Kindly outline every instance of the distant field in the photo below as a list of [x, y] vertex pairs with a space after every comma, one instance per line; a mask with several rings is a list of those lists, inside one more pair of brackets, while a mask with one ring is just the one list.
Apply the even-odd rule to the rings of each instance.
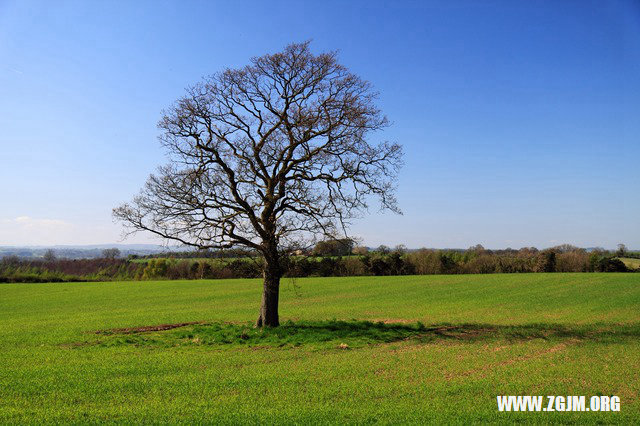
[[[81, 423], [106, 421], [180, 423], [354, 423], [499, 422], [636, 423], [640, 417], [640, 274], [593, 273], [585, 274], [541, 274], [320, 278], [282, 280], [281, 319], [296, 321], [274, 332], [260, 333], [249, 326], [255, 318], [260, 297], [260, 280], [184, 281], [0, 285], [0, 423]], [[495, 395], [517, 395], [618, 395], [621, 399], [621, 412], [498, 413]], [[162, 331], [111, 330], [188, 322], [200, 323]]]
[[640, 259], [633, 258], [629, 258], [621, 257], [620, 260], [625, 263], [626, 266], [631, 269], [640, 269]]

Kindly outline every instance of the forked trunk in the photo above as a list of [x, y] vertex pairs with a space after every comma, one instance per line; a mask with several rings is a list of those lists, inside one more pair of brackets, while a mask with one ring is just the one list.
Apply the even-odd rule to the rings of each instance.
[[258, 318], [256, 322], [256, 327], [275, 327], [279, 326], [279, 318], [278, 307], [280, 278], [282, 274], [277, 254], [275, 258], [266, 258], [265, 266], [263, 274], [264, 280], [261, 306]]

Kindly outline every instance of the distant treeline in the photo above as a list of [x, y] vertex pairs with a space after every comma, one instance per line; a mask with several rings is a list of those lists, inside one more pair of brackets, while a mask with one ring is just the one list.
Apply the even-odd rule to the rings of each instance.
[[134, 259], [168, 258], [179, 259], [200, 259], [204, 258], [211, 259], [223, 259], [236, 258], [255, 257], [259, 254], [256, 251], [244, 249], [226, 249], [224, 250], [210, 250], [172, 251], [152, 254], [145, 256], [132, 255], [128, 257]]
[[[53, 252], [57, 258], [74, 259], [95, 259], [103, 257], [104, 248], [92, 247], [78, 247], [74, 248], [64, 247], [18, 247], [0, 246], [0, 258], [12, 256], [16, 256], [22, 259], [30, 259], [35, 260], [44, 258], [48, 252]], [[168, 251], [160, 246], [154, 248], [149, 244], [149, 248], [139, 247], [133, 244], [130, 248], [125, 246], [122, 250], [118, 249], [124, 257], [131, 255], [140, 256], [146, 256], [158, 253], [165, 253]]]
[[[598, 249], [589, 251], [568, 245], [564, 245], [542, 250], [531, 248], [496, 250], [487, 250], [479, 245], [466, 250], [442, 250], [426, 249], [407, 251], [402, 247], [391, 249], [384, 247], [372, 250], [361, 247], [350, 247], [346, 255], [343, 243], [334, 245], [339, 255], [327, 248], [326, 244], [311, 253], [293, 255], [285, 258], [286, 277], [339, 276], [457, 274], [518, 273], [545, 272], [632, 272], [619, 257], [640, 258], [640, 253], [628, 252], [614, 252]], [[116, 253], [105, 251], [105, 259], [59, 259], [52, 257], [42, 260], [22, 260], [14, 256], [5, 257], [0, 260], [0, 282], [44, 282], [176, 279], [256, 278], [261, 276], [262, 265], [260, 259], [243, 252], [235, 252], [235, 257], [219, 255], [202, 256], [203, 252], [180, 252], [182, 258], [118, 258]]]
[[0, 259], [0, 282], [57, 282], [126, 280], [133, 279], [141, 265], [136, 264], [125, 259], [102, 258], [94, 259], [51, 259], [43, 260], [21, 259], [14, 256], [8, 256]]

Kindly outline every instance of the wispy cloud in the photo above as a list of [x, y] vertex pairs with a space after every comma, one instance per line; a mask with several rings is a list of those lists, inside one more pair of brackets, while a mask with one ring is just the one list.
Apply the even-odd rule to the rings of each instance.
[[45, 244], [55, 243], [66, 235], [73, 231], [73, 225], [63, 220], [47, 218], [35, 218], [28, 216], [20, 216], [12, 219], [0, 219], [0, 245], [7, 244], [17, 241], [27, 244]]
[[[17, 246], [60, 245], [69, 244], [73, 245], [86, 244], [110, 244], [120, 241], [121, 227], [112, 223], [109, 219], [96, 223], [89, 223], [81, 221], [74, 222], [53, 218], [37, 218], [25, 215], [12, 218], [0, 218], [0, 246]], [[141, 235], [127, 239], [126, 243], [158, 243], [159, 240], [147, 235]]]
[[24, 73], [24, 72], [16, 68], [11, 67], [7, 67], [8, 70], [20, 75], [23, 75]]
[[40, 219], [34, 218], [27, 216], [20, 216], [13, 219], [4, 220], [5, 223], [14, 224], [23, 228], [28, 229], [40, 228], [57, 229], [72, 226], [69, 223], [61, 220], [53, 219]]

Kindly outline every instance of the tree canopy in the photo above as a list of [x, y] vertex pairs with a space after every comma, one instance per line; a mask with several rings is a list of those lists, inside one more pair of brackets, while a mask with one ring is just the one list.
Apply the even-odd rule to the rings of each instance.
[[191, 246], [221, 249], [242, 245], [259, 251], [265, 258], [265, 289], [269, 280], [276, 293], [281, 274], [280, 257], [283, 250], [298, 247], [317, 238], [346, 236], [351, 221], [366, 211], [371, 196], [377, 197], [382, 208], [399, 212], [394, 193], [394, 183], [401, 163], [402, 151], [400, 144], [387, 142], [371, 143], [371, 134], [388, 126], [388, 120], [375, 105], [377, 95], [371, 84], [350, 72], [338, 62], [336, 52], [312, 54], [308, 42], [288, 45], [283, 52], [253, 58], [250, 64], [240, 69], [228, 69], [205, 78], [187, 90], [187, 94], [165, 111], [159, 125], [162, 132], [160, 139], [171, 161], [149, 178], [141, 192], [133, 201], [114, 209], [114, 215], [135, 232], [142, 230]]

